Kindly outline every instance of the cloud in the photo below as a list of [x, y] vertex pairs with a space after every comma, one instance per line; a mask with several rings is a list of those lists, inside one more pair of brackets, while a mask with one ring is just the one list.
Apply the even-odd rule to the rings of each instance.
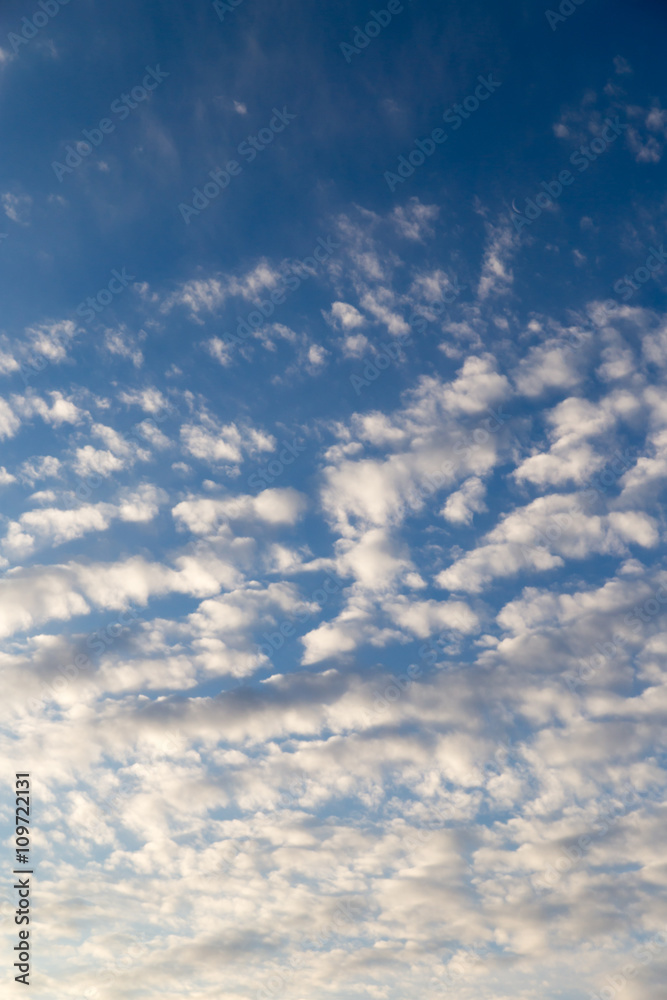
[[128, 463], [124, 458], [120, 457], [109, 450], [97, 449], [89, 444], [77, 449], [73, 466], [75, 472], [84, 478], [97, 475], [105, 477], [109, 476], [114, 472], [124, 469]]
[[0, 398], [0, 438], [5, 439], [13, 437], [17, 432], [20, 426], [20, 421], [9, 404], [5, 399]]
[[169, 405], [165, 397], [161, 391], [154, 387], [147, 386], [143, 389], [137, 389], [129, 391], [123, 389], [118, 396], [119, 400], [129, 406], [136, 405], [148, 413], [155, 414], [167, 409]]
[[412, 197], [405, 206], [397, 206], [392, 213], [391, 218], [397, 230], [404, 238], [414, 241], [421, 242], [425, 236], [433, 236], [433, 231], [429, 224], [433, 220], [437, 218], [440, 210], [437, 205], [423, 205], [417, 197]]
[[[537, 397], [551, 389], [570, 389], [581, 383], [584, 357], [568, 343], [564, 343], [556, 338], [548, 337], [542, 344], [532, 347], [521, 360], [514, 378], [517, 390], [522, 394], [529, 397]], [[583, 345], [590, 339], [590, 335], [583, 335], [578, 342]]]
[[117, 503], [81, 504], [75, 508], [66, 510], [50, 507], [24, 512], [16, 521], [9, 521], [2, 545], [5, 555], [21, 559], [32, 553], [37, 547], [54, 547], [82, 537], [91, 532], [102, 532], [108, 530], [114, 520], [139, 523], [146, 523], [157, 515], [160, 504], [166, 502], [167, 494], [148, 483], [133, 491], [126, 491]]
[[439, 602], [434, 600], [411, 602], [403, 596], [387, 605], [387, 611], [402, 627], [407, 629], [419, 638], [427, 638], [436, 632], [445, 628], [453, 629], [463, 633], [473, 633], [479, 630], [479, 618], [464, 601]]
[[333, 303], [328, 314], [324, 314], [330, 324], [335, 327], [345, 330], [353, 330], [364, 325], [366, 321], [360, 312], [353, 306], [347, 303], [338, 301]]
[[116, 329], [106, 329], [104, 336], [104, 348], [111, 354], [132, 361], [134, 368], [140, 368], [144, 362], [144, 357], [142, 352], [138, 345], [137, 341], [143, 339], [141, 334], [137, 337], [130, 333], [124, 325]]
[[11, 350], [0, 350], [0, 375], [6, 375], [20, 370], [20, 366], [19, 362]]
[[160, 450], [170, 447], [171, 442], [167, 436], [159, 429], [150, 418], [139, 423], [136, 427], [137, 432], [141, 434], [153, 448]]
[[[419, 511], [441, 489], [467, 477], [485, 475], [497, 461], [496, 449], [498, 442], [486, 428], [494, 425], [494, 419], [487, 416], [490, 405], [508, 397], [510, 389], [507, 379], [493, 370], [492, 358], [469, 357], [451, 383], [424, 376], [416, 388], [406, 395], [403, 406], [390, 415], [353, 416], [351, 424], [357, 436], [375, 443], [390, 446], [392, 451], [383, 458], [360, 456], [358, 447], [353, 458], [348, 457], [349, 443], [324, 470], [322, 501], [325, 511], [345, 534], [352, 534], [356, 521], [361, 526], [398, 524], [411, 512]], [[480, 426], [464, 431], [457, 421], [461, 415], [478, 418]]]
[[55, 456], [47, 455], [49, 456], [40, 456], [24, 461], [19, 468], [19, 478], [23, 484], [33, 487], [39, 480], [59, 477], [61, 473], [62, 465], [61, 461]]
[[25, 332], [33, 352], [40, 354], [50, 362], [56, 364], [66, 360], [68, 349], [77, 332], [77, 327], [72, 321], [66, 320], [64, 321], [42, 324], [32, 327], [28, 327]]
[[436, 580], [438, 585], [451, 591], [480, 592], [486, 584], [498, 577], [512, 576], [521, 570], [544, 571], [564, 566], [564, 558], [584, 559], [594, 553], [623, 555], [627, 553], [629, 543], [650, 549], [658, 543], [659, 535], [654, 518], [641, 511], [617, 511], [606, 514], [589, 514], [584, 510], [589, 498], [587, 494], [554, 494], [539, 498], [503, 517], [497, 526], [485, 535], [481, 544], [438, 574]]
[[[586, 439], [604, 435], [614, 427], [617, 417], [616, 410], [622, 402], [622, 397], [608, 397], [598, 404], [576, 397], [570, 397], [560, 403], [546, 415], [546, 421], [550, 425], [549, 436], [552, 443], [549, 452], [535, 454], [524, 460], [514, 473], [516, 479], [525, 480], [541, 485], [556, 484], [572, 481], [580, 485], [588, 481], [592, 475], [606, 465], [606, 456], [602, 453], [596, 453]], [[631, 395], [628, 400], [631, 410], [636, 408], [636, 400]]]
[[[10, 220], [21, 225], [26, 226], [29, 224], [28, 219], [32, 203], [32, 198], [27, 195], [17, 195], [10, 193], [4, 193], [1, 198], [5, 214]], [[0, 63], [2, 59], [0, 56]]]
[[206, 349], [214, 359], [224, 366], [231, 364], [234, 354], [233, 344], [224, 341], [217, 337], [214, 337], [207, 341], [205, 345]]
[[239, 520], [262, 521], [268, 524], [296, 524], [306, 507], [306, 497], [292, 488], [264, 490], [255, 496], [239, 495], [223, 499], [193, 497], [181, 502], [173, 508], [172, 513], [176, 521], [193, 533], [204, 535], [214, 533], [219, 526], [225, 525], [231, 520]]
[[518, 243], [517, 234], [513, 232], [509, 225], [487, 226], [487, 241], [477, 291], [479, 299], [484, 301], [491, 295], [503, 295], [509, 292], [514, 279], [509, 263], [515, 252]]
[[456, 491], [449, 496], [446, 503], [441, 512], [444, 518], [454, 524], [471, 524], [475, 513], [481, 513], [488, 509], [484, 501], [486, 490], [485, 484], [477, 477], [472, 477], [464, 481], [460, 490]]
[[[152, 597], [173, 594], [185, 594], [200, 598], [216, 594], [222, 585], [231, 586], [238, 580], [238, 572], [232, 564], [212, 551], [199, 555], [194, 549], [192, 554], [177, 556], [174, 561], [175, 568], [135, 556], [109, 563], [85, 563], [74, 561], [46, 566], [17, 567], [0, 580], [0, 636], [5, 637], [54, 620], [65, 621], [74, 616], [89, 614], [94, 607], [110, 611], [124, 610], [133, 604], [145, 606]], [[33, 527], [44, 523], [48, 532], [67, 530], [71, 523], [69, 517], [60, 521], [47, 515], [45, 523], [34, 518]], [[147, 507], [138, 510], [126, 504], [127, 519], [146, 520]], [[91, 520], [98, 516], [92, 507]]]
[[15, 410], [27, 421], [38, 414], [44, 422], [54, 427], [60, 427], [64, 424], [77, 424], [83, 421], [85, 414], [72, 400], [67, 398], [59, 391], [55, 390], [47, 394], [51, 399], [50, 405], [45, 399], [33, 393], [29, 393], [24, 396], [12, 396], [12, 404]]
[[633, 71], [628, 61], [623, 57], [621, 55], [614, 57], [613, 63], [614, 63], [615, 72], [620, 75], [631, 74]]
[[198, 423], [184, 423], [180, 430], [181, 440], [185, 449], [190, 455], [213, 465], [239, 465], [246, 454], [250, 456], [273, 450], [276, 445], [275, 437], [250, 427], [239, 427], [236, 423], [220, 424], [206, 412], [201, 412]]
[[482, 357], [472, 356], [466, 359], [463, 366], [455, 380], [443, 388], [444, 409], [453, 414], [479, 414], [488, 410], [490, 406], [508, 398], [510, 394], [510, 384], [506, 376], [497, 373], [494, 359], [490, 354]]
[[72, 465], [76, 474], [84, 478], [99, 475], [107, 478], [113, 473], [131, 467], [138, 461], [144, 462], [150, 460], [152, 454], [134, 441], [129, 441], [112, 427], [104, 424], [94, 423], [90, 431], [91, 437], [102, 442], [107, 447], [99, 448], [89, 444], [76, 448]]
[[178, 290], [166, 298], [161, 308], [163, 312], [169, 312], [177, 305], [186, 306], [193, 318], [198, 319], [201, 313], [212, 313], [218, 311], [229, 298], [241, 298], [248, 302], [254, 302], [263, 291], [271, 289], [283, 281], [283, 274], [265, 259], [261, 260], [242, 276], [228, 275], [219, 275], [214, 277], [193, 279], [181, 285]]

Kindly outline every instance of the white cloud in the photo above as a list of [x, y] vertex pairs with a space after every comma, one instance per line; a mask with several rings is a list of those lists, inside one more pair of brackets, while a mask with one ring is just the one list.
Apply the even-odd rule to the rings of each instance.
[[112, 355], [130, 360], [135, 368], [139, 368], [143, 365], [144, 357], [142, 352], [138, 345], [138, 341], [143, 339], [142, 334], [135, 336], [123, 325], [116, 329], [106, 329], [104, 336], [104, 348]]
[[144, 411], [151, 414], [155, 414], [167, 409], [168, 405], [166, 398], [161, 391], [154, 387], [148, 386], [143, 389], [137, 389], [129, 391], [125, 390], [121, 391], [118, 396], [119, 400], [129, 406], [136, 405], [140, 406]]
[[451, 591], [478, 592], [492, 579], [515, 575], [520, 570], [542, 571], [564, 566], [564, 558], [583, 559], [594, 553], [625, 555], [629, 543], [652, 549], [658, 542], [659, 536], [656, 521], [642, 511], [613, 512], [600, 515], [589, 514], [584, 510], [589, 498], [584, 494], [556, 494], [539, 498], [503, 517], [497, 526], [485, 535], [480, 545], [454, 562], [452, 566], [438, 574], [436, 581], [438, 585]]
[[150, 418], [139, 423], [136, 428], [137, 432], [141, 434], [153, 448], [160, 450], [168, 448], [171, 443], [169, 439]]
[[363, 534], [358, 541], [341, 540], [338, 547], [338, 564], [342, 572], [353, 574], [364, 589], [381, 591], [392, 588], [396, 579], [414, 571], [415, 567], [408, 555], [407, 548], [403, 546], [387, 531], [379, 528], [373, 528]]
[[5, 399], [0, 398], [0, 438], [5, 439], [13, 437], [20, 427], [20, 421], [9, 404]]
[[204, 412], [199, 416], [199, 423], [186, 423], [181, 428], [180, 434], [185, 450], [195, 457], [214, 465], [224, 464], [239, 465], [243, 460], [245, 454], [251, 456], [275, 449], [275, 438], [256, 429], [239, 427], [236, 423], [221, 425], [208, 414]]
[[47, 394], [51, 397], [51, 404], [41, 397], [31, 392], [24, 396], [12, 396], [12, 404], [16, 411], [25, 419], [29, 419], [36, 415], [40, 416], [44, 422], [58, 428], [64, 424], [76, 424], [82, 421], [85, 414], [72, 400], [67, 398], [59, 391], [52, 391]]
[[434, 600], [411, 602], [403, 596], [385, 606], [387, 611], [397, 622], [400, 626], [408, 630], [419, 638], [427, 638], [443, 628], [448, 628], [464, 633], [473, 633], [479, 630], [479, 618], [464, 601], [439, 602]]
[[245, 274], [239, 277], [232, 275], [219, 275], [214, 277], [193, 279], [181, 285], [179, 289], [166, 299], [162, 307], [162, 312], [170, 312], [177, 304], [188, 307], [193, 318], [198, 319], [200, 313], [212, 313], [219, 309], [229, 298], [238, 297], [252, 303], [266, 290], [274, 289], [283, 280], [281, 272], [275, 268], [265, 259], [261, 260]]
[[[351, 425], [358, 437], [393, 448], [393, 452], [382, 458], [360, 457], [356, 448], [354, 458], [348, 457], [348, 451], [332, 454], [333, 461], [325, 467], [322, 499], [325, 510], [345, 534], [353, 532], [355, 523], [378, 526], [399, 523], [410, 513], [421, 509], [436, 496], [439, 490], [469, 476], [482, 476], [496, 464], [498, 442], [489, 428], [498, 427], [497, 421], [487, 415], [490, 406], [509, 396], [508, 380], [494, 371], [491, 358], [468, 358], [455, 379], [448, 383], [429, 377], [422, 377], [417, 388], [406, 395], [403, 407], [389, 415], [352, 416]], [[463, 431], [456, 418], [461, 415], [478, 417], [479, 425]]]
[[508, 293], [513, 282], [513, 273], [509, 265], [510, 261], [514, 254], [518, 243], [517, 235], [509, 225], [487, 226], [487, 241], [477, 291], [479, 299], [483, 301], [491, 295], [502, 295]]
[[[21, 225], [28, 225], [28, 218], [32, 204], [32, 198], [27, 195], [17, 195], [10, 193], [4, 193], [2, 196], [2, 202], [5, 214], [9, 219]], [[4, 61], [0, 57], [0, 62]]]
[[494, 359], [489, 354], [482, 357], [471, 356], [467, 358], [456, 379], [443, 388], [444, 407], [451, 413], [478, 414], [487, 411], [489, 407], [508, 398], [510, 394], [510, 384], [505, 376], [497, 373]]
[[67, 356], [68, 349], [76, 334], [78, 328], [71, 320], [49, 323], [27, 328], [26, 332], [32, 351], [40, 354], [52, 363], [61, 363]]
[[61, 473], [62, 463], [56, 456], [40, 456], [24, 461], [19, 468], [19, 477], [21, 482], [31, 487], [37, 482], [43, 479], [59, 477]]
[[[568, 344], [564, 344], [555, 338], [548, 338], [543, 344], [533, 347], [520, 362], [515, 377], [515, 383], [519, 392], [529, 397], [538, 397], [547, 389], [571, 389], [582, 380], [583, 359], [580, 352]], [[589, 335], [578, 340], [582, 346], [590, 339]]]
[[207, 341], [205, 345], [208, 351], [214, 359], [224, 366], [231, 364], [234, 354], [233, 345], [224, 341], [217, 337], [214, 337]]
[[125, 459], [119, 457], [109, 450], [97, 449], [90, 445], [86, 445], [76, 450], [73, 466], [75, 472], [84, 478], [93, 475], [109, 476], [114, 472], [122, 470], [126, 465]]
[[414, 241], [421, 242], [425, 236], [432, 236], [433, 232], [430, 223], [437, 218], [440, 210], [437, 205], [423, 205], [417, 197], [412, 197], [405, 206], [399, 206], [394, 209], [391, 217], [398, 232], [407, 239]]
[[263, 521], [268, 524], [295, 524], [305, 509], [306, 497], [290, 487], [281, 489], [266, 489], [255, 496], [247, 495], [239, 495], [216, 499], [192, 497], [179, 503], [172, 511], [175, 520], [195, 534], [211, 534], [231, 520]]
[[353, 306], [345, 302], [337, 301], [332, 304], [329, 314], [324, 313], [325, 317], [331, 325], [344, 331], [357, 329], [365, 324], [366, 320], [358, 310]]
[[487, 510], [484, 498], [486, 491], [486, 487], [479, 477], [472, 477], [464, 481], [460, 490], [456, 491], [449, 496], [446, 503], [441, 512], [444, 518], [454, 524], [471, 524], [475, 513], [480, 513]]
[[[550, 427], [549, 434], [552, 443], [549, 453], [537, 453], [524, 460], [514, 474], [518, 480], [525, 480], [542, 485], [563, 483], [569, 480], [581, 484], [588, 481], [592, 474], [603, 468], [606, 463], [605, 453], [595, 451], [586, 439], [601, 436], [613, 428], [617, 418], [616, 410], [623, 405], [623, 396], [609, 396], [599, 404], [576, 397], [571, 397], [561, 402], [545, 416]], [[636, 409], [636, 398], [629, 396], [630, 409]]]
[[0, 374], [3, 375], [9, 374], [20, 370], [19, 362], [11, 350], [4, 350], [0, 349]]
[[117, 503], [103, 502], [95, 504], [83, 503], [72, 509], [61, 509], [50, 507], [24, 512], [17, 521], [9, 522], [2, 544], [5, 554], [13, 558], [23, 558], [33, 552], [36, 547], [55, 546], [80, 538], [92, 532], [107, 531], [114, 520], [146, 523], [156, 516], [160, 504], [166, 501], [168, 495], [148, 483], [133, 491], [127, 491]]
[[[200, 555], [194, 548], [191, 554], [179, 556], [174, 560], [174, 568], [136, 556], [109, 563], [82, 563], [75, 561], [47, 566], [17, 567], [0, 580], [0, 636], [5, 637], [53, 620], [65, 621], [74, 616], [88, 614], [93, 607], [116, 612], [135, 604], [144, 607], [152, 597], [178, 593], [200, 598], [215, 595], [222, 586], [233, 586], [238, 580], [238, 571], [227, 558], [218, 556], [211, 550]], [[129, 505], [124, 508], [134, 518], [145, 520], [146, 508], [131, 510]], [[70, 523], [69, 518], [61, 522], [66, 532]], [[49, 530], [55, 530], [52, 517]], [[34, 525], [41, 523], [36, 516]]]

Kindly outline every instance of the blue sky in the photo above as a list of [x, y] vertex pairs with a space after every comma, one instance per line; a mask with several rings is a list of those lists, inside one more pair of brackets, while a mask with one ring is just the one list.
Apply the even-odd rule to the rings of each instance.
[[[485, 3], [361, 5], [114, 3], [5, 3], [0, 28], [0, 290], [0, 647], [4, 698], [0, 747], [8, 788], [1, 809], [6, 857], [13, 855], [13, 771], [31, 767], [36, 878], [31, 985], [39, 999], [190, 997], [206, 1000], [402, 998], [659, 1000], [667, 972], [662, 838], [667, 584], [663, 490], [667, 469], [667, 359], [664, 161], [666, 140], [662, 5]], [[8, 920], [5, 955], [16, 941]], [[12, 889], [0, 904], [11, 916]]]

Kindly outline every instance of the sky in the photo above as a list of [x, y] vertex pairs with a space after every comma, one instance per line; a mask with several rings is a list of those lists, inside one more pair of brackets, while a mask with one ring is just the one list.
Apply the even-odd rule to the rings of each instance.
[[667, 477], [667, 287], [663, 3], [567, 0], [548, 9], [525, 0], [306, 4], [260, 1], [6, 0], [0, 14], [0, 662], [2, 995], [22, 994], [12, 959], [18, 944], [15, 878], [15, 772], [30, 772], [30, 986], [34, 1000], [612, 1000], [662, 1000], [667, 973], [667, 869], [664, 858], [667, 645], [664, 482]]

